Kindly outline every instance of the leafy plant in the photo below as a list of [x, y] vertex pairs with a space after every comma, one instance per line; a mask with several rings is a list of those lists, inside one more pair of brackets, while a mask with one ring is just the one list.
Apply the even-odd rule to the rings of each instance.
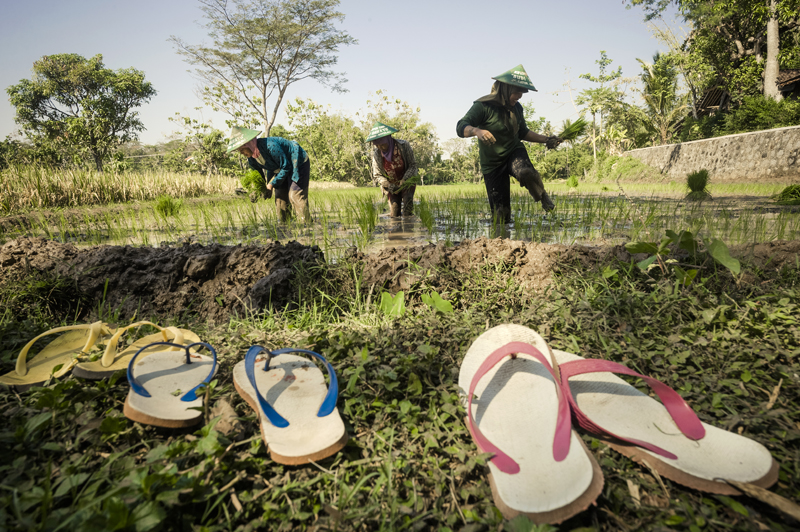
[[395, 193], [399, 193], [413, 186], [421, 185], [421, 176], [418, 174], [414, 174], [416, 175], [411, 176], [404, 181], [396, 190], [395, 188]]
[[707, 188], [709, 181], [709, 174], [707, 170], [703, 169], [687, 175], [687, 186], [690, 191], [685, 198], [695, 201], [700, 201], [711, 198], [711, 195]]
[[[650, 242], [632, 242], [625, 245], [626, 249], [630, 254], [646, 253], [652, 255], [636, 264], [640, 269], [646, 270], [654, 263], [659, 267], [663, 274], [667, 273], [668, 266], [672, 266], [680, 283], [685, 286], [690, 285], [698, 273], [699, 267], [685, 271], [676, 261], [666, 259], [672, 252], [670, 245], [687, 252], [691, 258], [695, 259], [699, 251], [700, 244], [690, 231], [683, 231], [679, 234], [667, 229], [666, 234], [658, 243]], [[738, 260], [730, 256], [728, 248], [722, 240], [712, 238], [710, 243], [706, 245], [706, 251], [713, 260], [736, 274], [740, 273], [740, 264]]]
[[424, 294], [421, 296], [423, 303], [424, 303], [436, 311], [444, 313], [453, 313], [453, 305], [448, 301], [443, 299], [436, 291], [433, 291], [428, 294]]
[[182, 200], [176, 199], [166, 195], [160, 195], [156, 200], [155, 210], [165, 218], [177, 215], [180, 211], [183, 203]]
[[403, 291], [400, 291], [394, 296], [387, 292], [382, 292], [379, 307], [380, 311], [384, 313], [387, 316], [396, 318], [404, 315], [406, 309]]

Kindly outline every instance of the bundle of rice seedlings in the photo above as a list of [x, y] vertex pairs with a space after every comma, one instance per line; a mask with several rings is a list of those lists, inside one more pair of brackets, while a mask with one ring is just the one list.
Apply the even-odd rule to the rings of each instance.
[[573, 175], [572, 175], [566, 180], [566, 185], [571, 188], [577, 188], [579, 184], [577, 176]]
[[685, 198], [693, 201], [702, 201], [711, 198], [711, 195], [707, 188], [709, 180], [709, 174], [707, 170], [703, 169], [687, 175], [687, 186], [690, 191]]
[[172, 216], [177, 215], [180, 211], [182, 207], [182, 201], [178, 199], [173, 199], [172, 197], [165, 195], [159, 195], [156, 200], [155, 210], [166, 218]]
[[778, 205], [800, 205], [800, 185], [789, 185], [778, 194], [773, 197]]
[[557, 136], [568, 142], [573, 141], [585, 133], [586, 129], [588, 126], [588, 122], [581, 117], [573, 122], [565, 119], [563, 131]]
[[395, 189], [395, 193], [401, 192], [411, 187], [412, 186], [421, 185], [421, 175], [417, 174], [412, 176], [405, 180], [401, 186]]
[[256, 195], [260, 196], [266, 189], [266, 182], [264, 177], [256, 170], [251, 169], [246, 172], [240, 181], [243, 188], [251, 195]]

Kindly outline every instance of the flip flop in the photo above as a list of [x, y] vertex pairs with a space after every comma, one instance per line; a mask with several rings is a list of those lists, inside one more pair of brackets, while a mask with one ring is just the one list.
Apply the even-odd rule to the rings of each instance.
[[[349, 438], [336, 406], [338, 395], [338, 381], [333, 367], [321, 354], [305, 349], [287, 348], [270, 351], [260, 346], [253, 346], [247, 351], [245, 359], [234, 366], [233, 377], [235, 387], [244, 400], [258, 413], [262, 438], [275, 462], [288, 465], [298, 465], [321, 460], [334, 454], [343, 448]], [[325, 364], [330, 378], [330, 387], [326, 385], [324, 376], [314, 363], [303, 357], [288, 353], [303, 353], [316, 358]], [[266, 361], [263, 369], [256, 369], [256, 362]], [[267, 356], [259, 357], [262, 352]]]
[[[118, 329], [114, 335], [108, 340], [104, 354], [99, 360], [77, 364], [73, 370], [73, 374], [82, 378], [97, 380], [110, 377], [117, 371], [126, 369], [132, 357], [138, 352], [141, 347], [158, 342], [170, 342], [181, 345], [200, 342], [200, 338], [191, 331], [174, 327], [163, 328], [149, 321], [140, 321]], [[146, 336], [137, 340], [121, 352], [117, 353], [117, 347], [121, 336], [129, 330], [144, 325], [149, 325], [157, 328], [161, 332]], [[142, 357], [150, 353], [143, 352]], [[154, 347], [151, 349], [161, 349], [158, 347]]]
[[572, 430], [568, 402], [559, 382], [558, 368], [551, 365], [552, 355], [547, 345], [539, 335], [523, 326], [501, 325], [485, 332], [474, 341], [465, 355], [459, 374], [459, 387], [464, 391], [467, 414], [466, 423], [480, 451], [494, 453], [488, 464], [490, 471], [489, 478], [495, 505], [508, 520], [522, 513], [535, 523], [558, 523], [580, 512], [593, 503], [602, 490], [604, 480], [599, 466], [578, 435]]
[[[203, 420], [203, 395], [197, 395], [198, 390], [209, 383], [216, 373], [217, 365], [216, 351], [208, 343], [198, 342], [186, 346], [168, 342], [157, 342], [140, 348], [129, 362], [127, 373], [130, 389], [124, 405], [123, 414], [131, 420], [150, 425], [169, 428], [181, 428], [195, 425]], [[202, 347], [208, 349], [212, 356], [202, 355], [192, 349]], [[150, 352], [138, 361], [137, 359], [144, 351]], [[158, 346], [170, 347], [165, 349]]]
[[[60, 327], [52, 329], [38, 336], [32, 340], [23, 348], [18, 357], [15, 370], [0, 377], [0, 385], [10, 386], [19, 391], [23, 391], [33, 386], [44, 383], [51, 377], [61, 377], [70, 371], [77, 362], [76, 357], [81, 354], [87, 354], [100, 341], [107, 338], [112, 334], [112, 330], [104, 323], [99, 321], [94, 323]], [[45, 336], [62, 332], [63, 334], [52, 341], [28, 361], [27, 359], [28, 352], [34, 343]]]
[[[574, 419], [579, 426], [603, 439], [610, 447], [640, 463], [645, 462], [661, 475], [691, 488], [718, 494], [739, 495], [739, 491], [726, 483], [725, 479], [754, 484], [765, 489], [778, 480], [779, 465], [764, 446], [748, 438], [701, 422], [692, 409], [675, 391], [659, 381], [639, 374], [620, 364], [606, 360], [586, 359], [563, 351], [553, 350], [561, 371], [562, 387], [566, 390]], [[616, 376], [612, 372], [643, 378], [662, 400], [663, 404], [643, 393]]]

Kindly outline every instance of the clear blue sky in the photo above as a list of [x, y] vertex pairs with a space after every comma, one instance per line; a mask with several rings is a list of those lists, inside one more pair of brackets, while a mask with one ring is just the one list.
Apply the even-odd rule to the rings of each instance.
[[[639, 8], [626, 10], [621, 0], [564, 0], [560, 2], [525, 0], [408, 0], [396, 3], [359, 0], [342, 0], [339, 10], [347, 16], [340, 26], [359, 42], [340, 51], [338, 71], [346, 73], [348, 93], [335, 94], [310, 79], [291, 86], [284, 101], [306, 97], [352, 116], [378, 88], [421, 109], [421, 119], [435, 125], [440, 143], [455, 137], [455, 124], [476, 98], [488, 93], [494, 76], [522, 63], [540, 92], [525, 94], [523, 102], [532, 102], [538, 114], [556, 125], [577, 115], [566, 94], [555, 95], [569, 79], [576, 90], [592, 86], [577, 76], [589, 72], [596, 74], [600, 50], [606, 50], [614, 68], [622, 66], [624, 76], [637, 76], [641, 69], [635, 58], [648, 59], [663, 46], [650, 35]], [[30, 76], [33, 62], [44, 55], [73, 52], [87, 57], [102, 53], [106, 67], [115, 69], [132, 67], [143, 71], [159, 94], [138, 110], [146, 129], [140, 135], [141, 142], [155, 143], [163, 140], [177, 128], [166, 119], [178, 112], [200, 118], [194, 108], [202, 104], [195, 94], [198, 83], [167, 39], [173, 34], [192, 44], [209, 43], [197, 0], [138, 0], [131, 2], [100, 0], [5, 0], [0, 19], [0, 83], [4, 97], [0, 107], [0, 139], [15, 132], [14, 113], [4, 89]], [[207, 109], [202, 116], [224, 130], [224, 120]], [[285, 115], [281, 112], [277, 122], [286, 125]]]

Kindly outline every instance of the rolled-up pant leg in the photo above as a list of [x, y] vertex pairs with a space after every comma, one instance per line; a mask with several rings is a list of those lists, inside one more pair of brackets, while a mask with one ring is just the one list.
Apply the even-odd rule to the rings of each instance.
[[511, 217], [510, 196], [510, 185], [508, 163], [487, 174], [484, 174], [484, 181], [487, 193], [490, 209], [494, 219], [501, 223], [508, 223]]
[[521, 186], [525, 187], [537, 203], [540, 202], [545, 191], [542, 180], [540, 175], [531, 162], [527, 152], [523, 147], [514, 151], [509, 160], [510, 173], [519, 181]]
[[280, 187], [282, 188], [274, 188], [276, 210], [279, 217], [282, 222], [288, 222], [291, 218], [291, 212], [290, 208], [291, 202], [289, 196], [289, 188]]

